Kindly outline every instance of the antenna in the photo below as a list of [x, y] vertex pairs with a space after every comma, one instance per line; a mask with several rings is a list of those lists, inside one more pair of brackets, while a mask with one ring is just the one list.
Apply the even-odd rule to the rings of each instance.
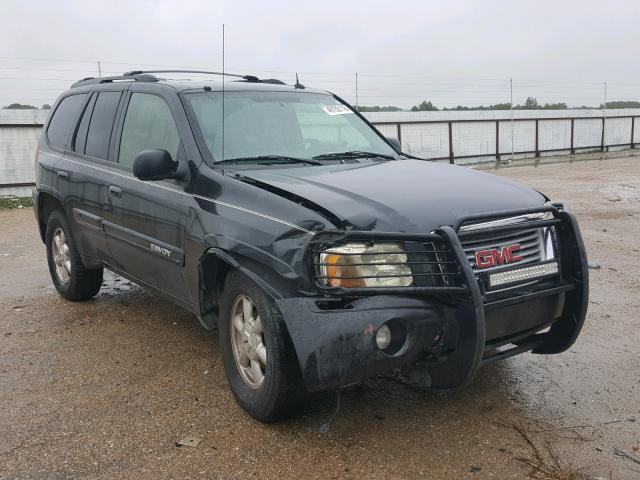
[[225, 158], [225, 83], [224, 79], [225, 69], [225, 25], [223, 22], [222, 27], [222, 74], [223, 72], [222, 81], [222, 156], [222, 160], [226, 159]]
[[299, 89], [305, 89], [304, 85], [302, 85], [299, 81], [298, 77], [298, 73], [296, 71], [296, 84], [295, 82], [294, 88]]

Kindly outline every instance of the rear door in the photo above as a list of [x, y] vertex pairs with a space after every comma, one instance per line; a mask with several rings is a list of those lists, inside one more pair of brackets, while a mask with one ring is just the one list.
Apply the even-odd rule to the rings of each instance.
[[186, 162], [181, 139], [174, 113], [165, 99], [156, 92], [137, 91], [129, 93], [121, 130], [117, 141], [118, 165], [121, 175], [108, 186], [110, 213], [105, 220], [104, 227], [111, 256], [110, 264], [142, 282], [154, 287], [184, 303], [191, 304], [185, 279], [184, 266], [185, 229], [189, 218], [190, 195], [184, 192], [184, 183], [169, 180], [144, 182], [135, 178], [132, 172], [133, 161], [139, 152], [149, 149], [163, 149], [170, 153], [174, 160]]
[[86, 104], [75, 133], [71, 139], [65, 160], [58, 165], [58, 169], [65, 172], [64, 181], [66, 183], [68, 212], [74, 223], [74, 238], [82, 254], [104, 262], [109, 256], [102, 223], [109, 211], [108, 196], [108, 186], [114, 175], [112, 156], [112, 150], [114, 127], [118, 113], [123, 92], [119, 90], [102, 90], [94, 93]]

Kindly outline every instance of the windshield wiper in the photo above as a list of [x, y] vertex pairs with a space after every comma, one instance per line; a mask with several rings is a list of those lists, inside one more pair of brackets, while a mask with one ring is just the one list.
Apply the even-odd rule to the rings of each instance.
[[395, 160], [394, 156], [385, 154], [355, 150], [353, 151], [340, 152], [332, 153], [322, 154], [314, 156], [313, 159], [319, 160], [328, 159], [345, 159], [368, 158], [381, 158], [391, 160]]
[[252, 163], [265, 162], [268, 164], [276, 164], [280, 163], [284, 164], [295, 163], [303, 163], [313, 165], [322, 165], [322, 163], [313, 159], [307, 159], [278, 155], [263, 155], [259, 156], [230, 158], [217, 161], [216, 163]]

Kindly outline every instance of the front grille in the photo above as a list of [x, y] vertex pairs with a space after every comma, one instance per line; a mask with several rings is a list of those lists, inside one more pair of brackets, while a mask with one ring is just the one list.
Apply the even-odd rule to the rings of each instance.
[[479, 269], [476, 263], [475, 253], [479, 251], [496, 249], [515, 244], [519, 244], [521, 249], [516, 252], [522, 259], [509, 263], [507, 266], [514, 266], [522, 264], [528, 264], [540, 262], [547, 259], [545, 245], [545, 235], [548, 228], [535, 228], [531, 229], [526, 229], [513, 232], [488, 235], [483, 235], [480, 230], [476, 238], [461, 241], [466, 256], [474, 271], [475, 272], [489, 272], [506, 266], [504, 265], [500, 265], [493, 267]]

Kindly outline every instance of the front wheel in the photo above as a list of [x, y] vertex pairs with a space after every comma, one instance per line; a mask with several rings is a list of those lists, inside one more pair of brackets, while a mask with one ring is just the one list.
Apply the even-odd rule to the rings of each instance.
[[257, 419], [264, 422], [274, 421], [288, 415], [296, 402], [303, 394], [303, 387], [296, 357], [279, 311], [272, 301], [262, 290], [241, 272], [232, 272], [227, 278], [222, 295], [219, 326], [219, 341], [222, 352], [225, 371], [231, 390], [240, 406]]
[[65, 215], [60, 210], [55, 210], [49, 215], [46, 231], [46, 252], [51, 277], [55, 287], [62, 297], [72, 301], [76, 301], [89, 299], [96, 295], [101, 287], [103, 276], [103, 268], [91, 269], [84, 266], [74, 243]]

